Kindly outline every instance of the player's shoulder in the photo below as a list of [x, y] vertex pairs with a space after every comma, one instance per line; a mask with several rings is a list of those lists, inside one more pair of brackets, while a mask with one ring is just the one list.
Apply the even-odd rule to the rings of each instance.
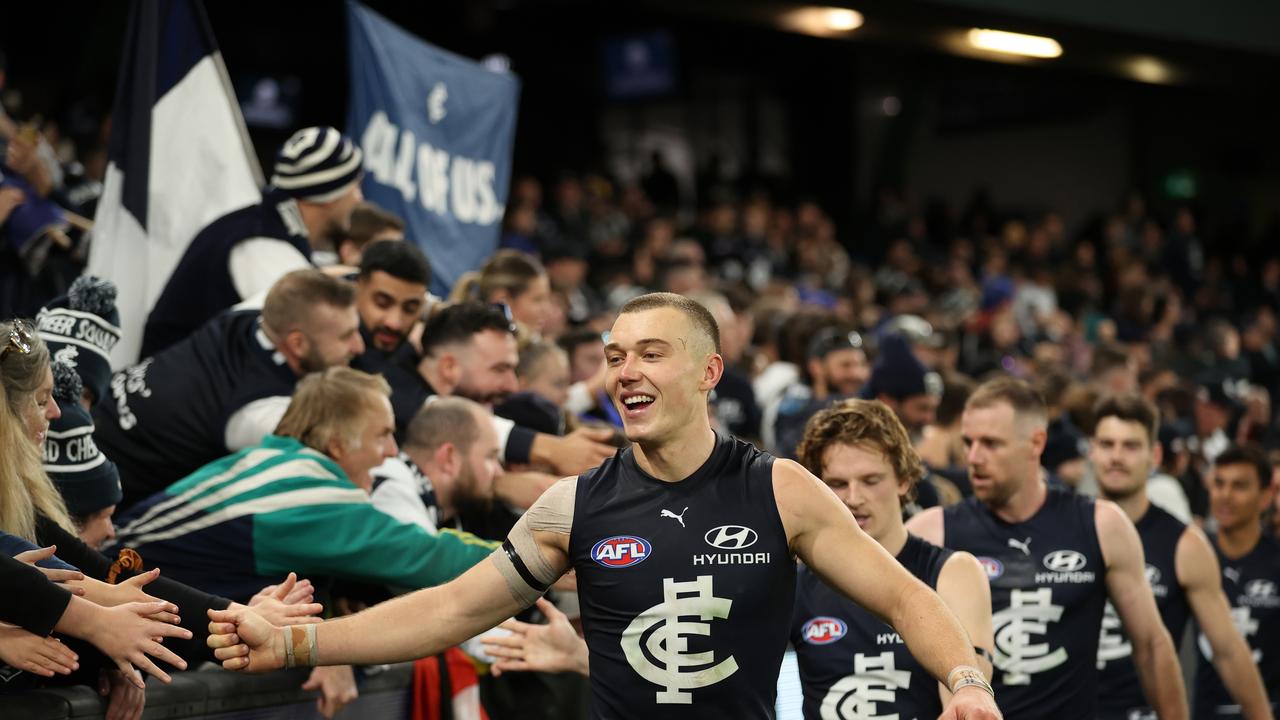
[[943, 507], [930, 507], [914, 515], [906, 522], [906, 528], [910, 533], [935, 546], [943, 547], [945, 524], [945, 515]]

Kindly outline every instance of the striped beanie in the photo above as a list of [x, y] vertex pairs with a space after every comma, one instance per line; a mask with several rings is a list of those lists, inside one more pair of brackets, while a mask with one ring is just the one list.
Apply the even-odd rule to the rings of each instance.
[[91, 391], [95, 404], [102, 401], [108, 393], [111, 375], [111, 353], [121, 336], [120, 319], [116, 306], [117, 288], [113, 282], [90, 275], [84, 275], [74, 281], [66, 295], [56, 298], [40, 311], [36, 319], [38, 333], [48, 346], [52, 360], [66, 363], [79, 374], [85, 387]]
[[350, 185], [358, 181], [362, 170], [362, 152], [351, 140], [332, 127], [309, 127], [295, 132], [282, 146], [276, 156], [271, 185], [294, 198], [321, 203], [332, 201], [344, 193]]

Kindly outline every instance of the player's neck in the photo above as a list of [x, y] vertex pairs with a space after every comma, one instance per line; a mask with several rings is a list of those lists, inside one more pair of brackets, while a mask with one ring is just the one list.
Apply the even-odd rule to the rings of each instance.
[[1104, 492], [1100, 493], [1103, 498], [1112, 501], [1122, 509], [1132, 522], [1136, 524], [1148, 511], [1150, 507], [1150, 502], [1144, 490], [1140, 490], [1125, 496], [1119, 496], [1115, 497], [1109, 496]]
[[1006, 522], [1017, 523], [1023, 522], [1031, 518], [1043, 505], [1047, 496], [1047, 485], [1040, 475], [1037, 469], [1032, 478], [1024, 481], [1021, 488], [1002, 505], [992, 509], [997, 516]]
[[1219, 548], [1228, 558], [1237, 559], [1250, 553], [1257, 545], [1261, 538], [1262, 532], [1261, 522], [1254, 521], [1232, 528], [1223, 528], [1218, 531], [1217, 542]]
[[639, 441], [633, 444], [636, 461], [642, 470], [654, 478], [668, 482], [678, 482], [695, 473], [710, 456], [715, 447], [715, 435], [708, 424], [698, 429], [683, 433], [671, 439], [653, 443]]
[[898, 521], [893, 527], [886, 530], [881, 537], [875, 538], [885, 550], [895, 557], [901, 552], [907, 541], [908, 537], [908, 533], [904, 524]]

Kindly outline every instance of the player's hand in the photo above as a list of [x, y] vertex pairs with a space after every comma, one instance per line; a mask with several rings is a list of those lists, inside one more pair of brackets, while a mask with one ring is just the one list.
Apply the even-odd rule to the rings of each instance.
[[54, 638], [38, 636], [21, 628], [5, 624], [0, 624], [0, 660], [15, 669], [33, 673], [42, 677], [52, 677], [55, 673], [67, 675], [79, 667], [77, 654]]
[[983, 689], [975, 686], [960, 687], [953, 695], [938, 720], [1002, 720], [1003, 716], [996, 704], [994, 697]]
[[[17, 560], [32, 566], [39, 570], [52, 582], [61, 584], [71, 581], [80, 581], [84, 579], [83, 573], [74, 570], [52, 569], [41, 567], [35, 563], [54, 557], [56, 550], [56, 544], [51, 546], [23, 552], [13, 556]], [[73, 594], [81, 596], [85, 595], [85, 588], [78, 586], [66, 586]], [[4, 218], [0, 218], [1, 223]]]
[[317, 710], [323, 717], [331, 719], [345, 706], [358, 698], [359, 694], [355, 680], [352, 665], [342, 665], [343, 666], [316, 667], [302, 687], [303, 690], [320, 690], [320, 696], [317, 700]]
[[498, 626], [509, 631], [509, 635], [490, 635], [480, 638], [485, 651], [497, 661], [490, 667], [496, 677], [506, 671], [575, 672], [587, 674], [587, 651], [585, 643], [577, 634], [566, 616], [544, 597], [537, 601], [538, 608], [549, 619], [546, 625], [535, 625], [511, 619]]
[[236, 605], [222, 611], [210, 609], [208, 613], [210, 619], [207, 645], [214, 650], [215, 658], [223, 663], [223, 668], [253, 673], [265, 672], [281, 668], [285, 665], [284, 636], [280, 628], [273, 625], [248, 607]]

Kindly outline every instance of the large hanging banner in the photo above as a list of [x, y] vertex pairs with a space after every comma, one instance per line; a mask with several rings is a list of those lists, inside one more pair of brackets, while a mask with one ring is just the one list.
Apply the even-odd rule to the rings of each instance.
[[511, 73], [493, 71], [477, 63], [428, 44], [356, 2], [347, 3], [351, 84], [347, 132], [363, 148], [366, 173], [361, 187], [365, 197], [406, 220], [408, 237], [426, 253], [433, 270], [432, 292], [445, 293], [463, 272], [477, 268], [496, 249], [511, 179], [511, 160], [520, 83]]

